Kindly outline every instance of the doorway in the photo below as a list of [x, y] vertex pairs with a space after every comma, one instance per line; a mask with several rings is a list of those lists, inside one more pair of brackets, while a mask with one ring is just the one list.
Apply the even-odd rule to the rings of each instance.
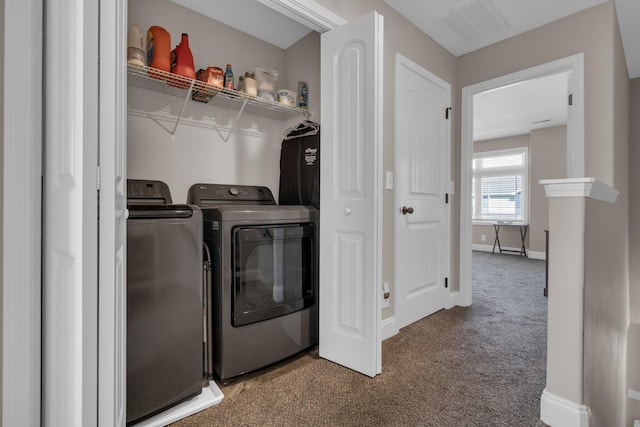
[[568, 90], [571, 95], [571, 105], [567, 114], [567, 160], [566, 169], [568, 178], [580, 177], [584, 175], [584, 62], [583, 53], [572, 56], [462, 88], [461, 171], [460, 200], [460, 305], [469, 306], [472, 302], [472, 238], [473, 232], [472, 213], [473, 209], [472, 204], [473, 154], [474, 96], [489, 91], [531, 80], [561, 73], [567, 73]]
[[[121, 58], [125, 58], [122, 39], [126, 33], [126, 0], [122, 0], [113, 5], [104, 4], [101, 14], [101, 41], [109, 45], [107, 54], [101, 56], [101, 74], [105, 79], [105, 83], [101, 84], [100, 101], [105, 108], [100, 109], [100, 120], [101, 128], [113, 130], [119, 134], [107, 140], [116, 142], [115, 154], [113, 145], [101, 144], [100, 159], [107, 159], [101, 166], [101, 178], [105, 184], [101, 191], [100, 224], [120, 224], [125, 214], [122, 208], [124, 193], [112, 188], [112, 182], [121, 187], [126, 163], [126, 132], [123, 125], [126, 121], [126, 75], [121, 71], [126, 69]], [[123, 412], [122, 340], [124, 332], [121, 321], [123, 310], [122, 294], [114, 295], [118, 291], [105, 286], [105, 294], [100, 296], [100, 328], [101, 363], [99, 371], [99, 395], [97, 400], [100, 404], [100, 424], [109, 425], [118, 424], [117, 420], [122, 419]], [[100, 228], [101, 253], [109, 254], [124, 255], [123, 230], [112, 227]], [[291, 4], [290, 8], [300, 15], [325, 27], [331, 24], [337, 27], [331, 20], [332, 16], [324, 16], [317, 6], [311, 9], [306, 8], [313, 1], [297, 1], [295, 2], [275, 2]], [[110, 256], [100, 257], [100, 282], [109, 283], [118, 283], [112, 279], [114, 273], [122, 275], [124, 267], [121, 262], [122, 258], [116, 259]], [[368, 322], [366, 332], [370, 334], [374, 331], [375, 345], [380, 346], [377, 334], [378, 323], [372, 327]], [[376, 365], [374, 371], [379, 372], [379, 353], [374, 359]], [[372, 306], [377, 303], [377, 296], [373, 295], [370, 299]], [[377, 246], [371, 254], [378, 256], [379, 251]], [[119, 40], [112, 36], [114, 31], [118, 33]], [[381, 135], [381, 129], [377, 129], [375, 135]], [[379, 179], [366, 181], [378, 183]], [[374, 264], [366, 262], [365, 267]], [[376, 152], [375, 160], [380, 158]], [[377, 163], [372, 169], [378, 169]], [[118, 71], [113, 76], [113, 69]], [[373, 314], [379, 316], [374, 309]], [[105, 204], [103, 208], [103, 193]], [[382, 234], [377, 232], [376, 237]]]

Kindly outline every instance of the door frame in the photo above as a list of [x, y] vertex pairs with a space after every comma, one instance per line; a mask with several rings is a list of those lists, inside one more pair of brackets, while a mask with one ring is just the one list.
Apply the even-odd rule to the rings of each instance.
[[568, 88], [572, 89], [573, 99], [573, 107], [569, 109], [567, 121], [567, 178], [574, 178], [584, 177], [584, 152], [584, 53], [574, 55], [509, 74], [467, 86], [462, 88], [461, 130], [461, 170], [460, 197], [460, 263], [459, 280], [460, 288], [458, 305], [469, 306], [472, 302], [472, 244], [471, 195], [473, 144], [473, 96], [482, 92], [533, 79], [560, 73], [569, 72]]
[[2, 1], [3, 15], [2, 31], [3, 45], [3, 81], [2, 86], [4, 109], [1, 121], [3, 158], [2, 175], [2, 281], [0, 293], [1, 314], [0, 325], [1, 398], [0, 405], [0, 425], [39, 426], [41, 419], [41, 229], [42, 207], [41, 198], [42, 152], [42, 101], [43, 97], [42, 78], [43, 48], [42, 32], [43, 18], [43, 2], [38, 0]]
[[[398, 124], [397, 115], [399, 110], [398, 106], [399, 82], [398, 75], [399, 68], [403, 64], [433, 82], [443, 87], [448, 87], [449, 99], [447, 104], [451, 105], [451, 101], [452, 92], [450, 83], [442, 79], [425, 68], [398, 52], [396, 52], [395, 59], [395, 100], [394, 137], [395, 141], [399, 140]], [[450, 277], [451, 245], [451, 204], [447, 203], [445, 207], [445, 215], [446, 231], [444, 239], [445, 243], [443, 250], [445, 258], [442, 268], [445, 277]], [[451, 195], [453, 191], [450, 191], [451, 183], [451, 126], [452, 120], [449, 118], [446, 134], [446, 155], [444, 177], [444, 184], [447, 192]], [[397, 178], [394, 190], [394, 253], [397, 254], [399, 245], [400, 245], [398, 232], [402, 218], [398, 208], [402, 203], [399, 192], [397, 189]], [[398, 295], [397, 290], [398, 285], [397, 275], [399, 270], [398, 265], [398, 258], [396, 257], [394, 264], [394, 280], [396, 288], [394, 295]], [[446, 288], [447, 292], [446, 302], [444, 308], [450, 308], [454, 306], [452, 299], [452, 293], [449, 288]], [[398, 160], [398, 144], [394, 143], [394, 167], [395, 171], [399, 171]], [[396, 323], [398, 320], [398, 299], [394, 297], [393, 306], [393, 310]]]

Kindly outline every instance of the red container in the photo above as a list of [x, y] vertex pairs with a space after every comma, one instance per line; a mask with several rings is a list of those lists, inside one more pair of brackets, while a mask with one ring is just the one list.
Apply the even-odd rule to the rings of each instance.
[[[189, 79], [196, 79], [193, 56], [189, 47], [188, 34], [182, 33], [181, 41], [171, 53], [171, 73], [185, 77]], [[192, 83], [181, 79], [169, 79], [168, 83], [174, 86], [183, 87], [187, 87]]]

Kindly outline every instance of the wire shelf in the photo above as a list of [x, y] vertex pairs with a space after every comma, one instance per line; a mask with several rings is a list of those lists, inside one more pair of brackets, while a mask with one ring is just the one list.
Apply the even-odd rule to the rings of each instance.
[[296, 107], [292, 107], [262, 98], [252, 97], [244, 93], [211, 85], [201, 81], [192, 79], [146, 66], [140, 66], [128, 64], [128, 85], [184, 99], [214, 105], [220, 107], [234, 109], [249, 112], [276, 119], [283, 120], [299, 115], [307, 115], [308, 111]]

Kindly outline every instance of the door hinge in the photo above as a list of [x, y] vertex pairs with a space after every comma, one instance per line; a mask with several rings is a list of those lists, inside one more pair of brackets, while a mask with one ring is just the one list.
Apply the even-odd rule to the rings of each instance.
[[446, 193], [445, 196], [445, 204], [448, 204], [449, 202], [449, 193]]
[[445, 282], [445, 288], [448, 288], [448, 277], [445, 277], [444, 284]]
[[568, 105], [571, 106], [573, 105], [573, 95], [571, 94], [569, 94], [568, 99]]
[[445, 110], [445, 119], [448, 120], [449, 118], [449, 114], [452, 109], [451, 107], [446, 107]]

